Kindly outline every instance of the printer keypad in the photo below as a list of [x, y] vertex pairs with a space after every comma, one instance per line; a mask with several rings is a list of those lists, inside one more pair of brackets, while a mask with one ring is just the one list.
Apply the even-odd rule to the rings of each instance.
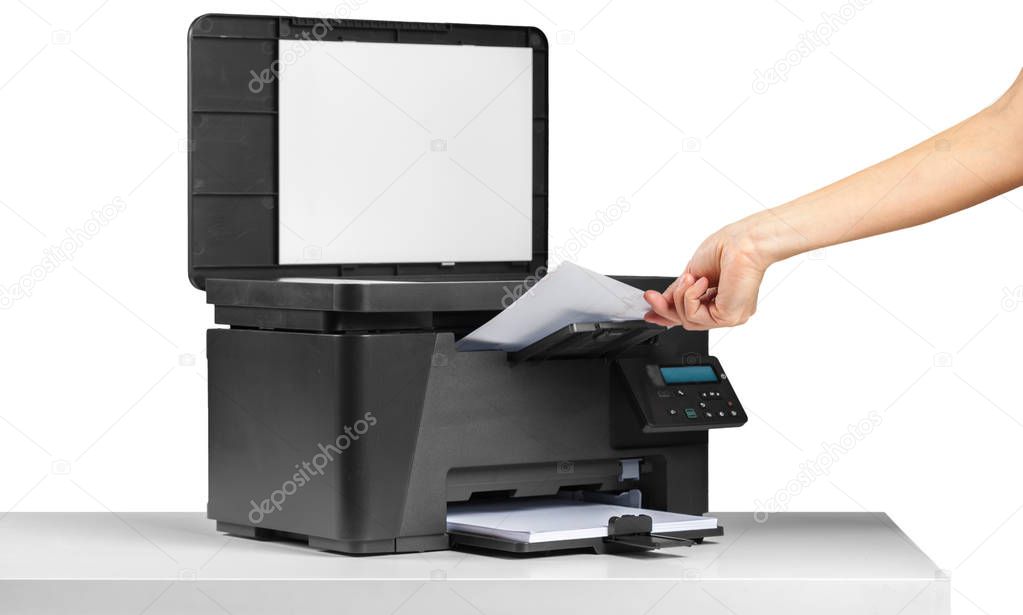
[[682, 391], [675, 389], [658, 389], [656, 393], [661, 406], [661, 411], [672, 424], [690, 423], [694, 421], [712, 426], [721, 423], [729, 423], [740, 416], [735, 400], [725, 399], [720, 391], [703, 391], [696, 393], [690, 392], [691, 396], [697, 397], [699, 401], [687, 404], [673, 403], [669, 400], [683, 401], [679, 397], [685, 397]]

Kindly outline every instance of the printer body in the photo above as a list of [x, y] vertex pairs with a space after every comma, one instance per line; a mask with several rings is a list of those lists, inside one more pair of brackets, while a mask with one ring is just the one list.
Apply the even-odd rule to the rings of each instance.
[[[536, 548], [447, 532], [446, 509], [456, 503], [545, 496], [606, 498], [654, 509], [700, 515], [708, 508], [708, 430], [745, 424], [745, 414], [720, 363], [708, 353], [707, 334], [642, 323], [575, 323], [519, 350], [459, 351], [457, 341], [507, 307], [509, 297], [524, 293], [547, 266], [547, 45], [542, 33], [532, 28], [211, 15], [198, 18], [189, 31], [189, 277], [215, 307], [216, 327], [207, 334], [209, 402], [209, 516], [223, 532], [256, 538], [301, 540], [315, 548], [352, 555], [482, 547], [522, 553]], [[528, 59], [528, 254], [514, 258], [469, 256], [431, 262], [434, 246], [417, 244], [416, 236], [381, 235], [376, 242], [396, 242], [394, 256], [343, 254], [323, 245], [294, 257], [287, 234], [308, 236], [337, 223], [334, 206], [303, 211], [309, 180], [295, 184], [292, 121], [281, 116], [293, 111], [301, 75], [285, 65], [282, 40], [338, 52], [338, 64], [372, 92], [389, 114], [405, 99], [389, 90], [395, 79], [374, 81], [357, 62], [366, 49], [507, 48], [527, 51]], [[447, 193], [449, 185], [435, 181], [415, 189], [440, 193], [393, 206], [437, 209], [466, 195]], [[337, 202], [364, 225], [361, 235], [375, 232], [365, 201], [342, 189]], [[371, 174], [345, 168], [323, 182], [328, 191]], [[665, 287], [671, 279], [623, 276], [616, 279], [639, 289]], [[482, 192], [468, 205], [501, 209], [511, 201]], [[542, 551], [581, 547], [607, 551], [608, 542], [543, 546]], [[473, 161], [508, 141], [482, 143]], [[423, 157], [438, 149], [436, 138], [422, 140]], [[722, 533], [718, 528], [684, 535], [696, 540]], [[500, 92], [480, 113], [501, 107]], [[386, 225], [412, 224], [390, 215]], [[344, 96], [333, 104], [361, 106]], [[414, 180], [408, 170], [394, 182]]]

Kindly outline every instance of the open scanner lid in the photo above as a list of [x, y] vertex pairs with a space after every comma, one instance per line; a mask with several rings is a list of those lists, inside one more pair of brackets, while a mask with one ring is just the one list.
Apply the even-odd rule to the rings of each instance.
[[391, 22], [262, 16], [208, 15], [198, 18], [189, 29], [189, 279], [202, 290], [208, 278], [274, 280], [282, 277], [339, 278], [522, 279], [542, 271], [547, 262], [548, 146], [547, 40], [539, 29], [527, 27]]

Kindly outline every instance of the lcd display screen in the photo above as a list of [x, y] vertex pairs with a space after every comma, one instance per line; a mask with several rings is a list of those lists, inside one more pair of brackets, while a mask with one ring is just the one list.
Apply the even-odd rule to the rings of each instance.
[[697, 366], [667, 367], [660, 367], [660, 372], [665, 384], [681, 384], [717, 382], [718, 378], [711, 366], [703, 365]]

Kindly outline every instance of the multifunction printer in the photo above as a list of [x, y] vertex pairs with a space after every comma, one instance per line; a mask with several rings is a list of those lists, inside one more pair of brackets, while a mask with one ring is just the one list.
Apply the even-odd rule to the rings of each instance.
[[[708, 431], [745, 424], [747, 417], [723, 368], [708, 352], [708, 334], [638, 322], [574, 322], [521, 349], [458, 351], [456, 342], [496, 315], [547, 271], [548, 259], [548, 43], [539, 28], [264, 16], [206, 15], [193, 22], [188, 35], [189, 193], [189, 278], [213, 306], [217, 325], [207, 335], [209, 403], [209, 516], [222, 532], [254, 538], [300, 540], [315, 548], [351, 555], [467, 548], [519, 553], [584, 548], [600, 551], [655, 548], [667, 540], [698, 540], [722, 533], [723, 527], [656, 537], [642, 515], [609, 518], [607, 537], [539, 545], [447, 530], [448, 508], [460, 504], [558, 497], [630, 503], [650, 509], [702, 515], [708, 509]], [[637, 289], [666, 287], [667, 277], [614, 276]]]

